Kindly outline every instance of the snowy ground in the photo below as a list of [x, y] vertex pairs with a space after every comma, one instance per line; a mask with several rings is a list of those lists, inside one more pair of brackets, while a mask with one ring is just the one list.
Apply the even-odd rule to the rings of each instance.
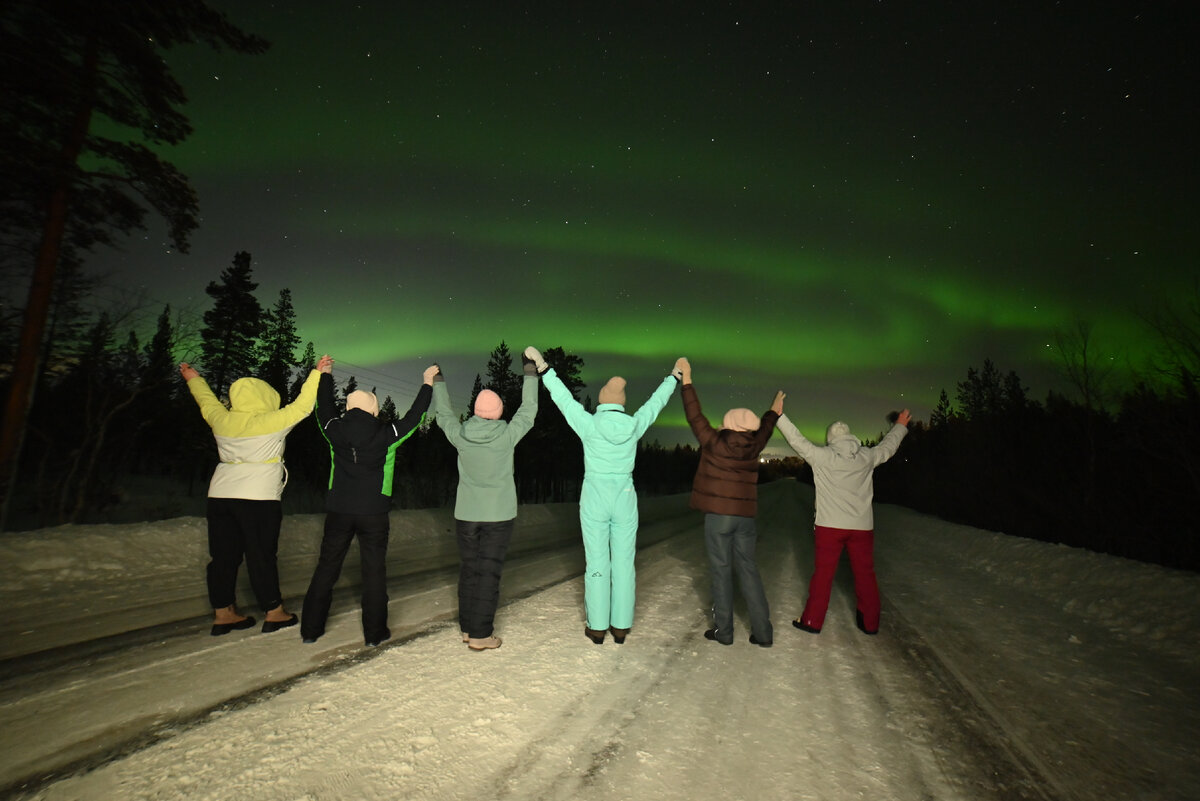
[[[446, 512], [406, 512], [393, 515], [392, 643], [364, 649], [353, 592], [338, 598], [326, 638], [305, 647], [294, 629], [265, 636], [255, 630], [207, 637], [204, 522], [193, 517], [140, 525], [68, 527], [0, 537], [6, 580], [0, 594], [8, 611], [0, 637], [0, 794], [21, 799], [598, 799], [1197, 799], [1200, 790], [1200, 576], [954, 525], [895, 507], [877, 507], [877, 561], [884, 597], [883, 631], [872, 639], [853, 628], [853, 589], [844, 563], [823, 634], [813, 637], [789, 626], [802, 607], [811, 563], [811, 487], [778, 481], [761, 489], [759, 560], [774, 612], [776, 642], [770, 650], [749, 645], [744, 627], [731, 648], [703, 640], [708, 593], [700, 514], [686, 510], [686, 495], [644, 504], [635, 627], [626, 644], [595, 646], [583, 638], [581, 560], [573, 505], [523, 507], [497, 624], [504, 647], [484, 654], [467, 651], [454, 624], [453, 544]], [[298, 607], [319, 540], [320, 516], [287, 517], [280, 565], [290, 606]]]

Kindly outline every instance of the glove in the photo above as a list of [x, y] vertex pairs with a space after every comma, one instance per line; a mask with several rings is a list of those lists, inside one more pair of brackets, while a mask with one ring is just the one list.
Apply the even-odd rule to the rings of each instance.
[[441, 373], [439, 365], [434, 364], [424, 370], [423, 377], [423, 384], [432, 385], [435, 380]]
[[522, 368], [523, 374], [527, 377], [536, 377], [538, 374], [536, 364], [533, 360], [522, 354], [521, 358], [522, 362]]
[[686, 378], [690, 379], [690, 375], [691, 371], [690, 364], [686, 357], [680, 357], [676, 362], [672, 371], [671, 375], [682, 383]]
[[525, 350], [522, 357], [527, 359], [533, 363], [538, 374], [544, 373], [548, 369], [548, 365], [539, 350], [532, 346], [528, 346]]

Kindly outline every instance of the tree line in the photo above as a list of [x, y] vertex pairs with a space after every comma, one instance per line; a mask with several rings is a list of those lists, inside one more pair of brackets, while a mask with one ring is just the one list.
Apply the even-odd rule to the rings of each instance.
[[[312, 341], [302, 345], [290, 291], [283, 288], [273, 305], [265, 309], [255, 294], [251, 255], [243, 250], [206, 290], [212, 302], [197, 333], [189, 330], [164, 307], [146, 341], [105, 313], [91, 318], [78, 302], [91, 286], [85, 281], [61, 293], [52, 318], [72, 321], [54, 332], [30, 416], [10, 511], [11, 527], [35, 527], [106, 519], [107, 513], [122, 503], [130, 487], [151, 481], [178, 487], [187, 496], [203, 496], [216, 458], [215, 443], [177, 369], [181, 355], [192, 359], [218, 397], [225, 397], [233, 381], [247, 375], [270, 383], [285, 404], [295, 399], [317, 356]], [[534, 428], [520, 443], [514, 455], [517, 492], [522, 504], [577, 501], [583, 474], [582, 446], [539, 381], [539, 408]], [[456, 452], [430, 417], [398, 451], [392, 497], [398, 508], [438, 507], [452, 503], [457, 485]], [[314, 422], [305, 421], [290, 433], [286, 456], [288, 482], [283, 499], [291, 511], [321, 511], [329, 477], [329, 451]], [[640, 445], [635, 472], [639, 487], [654, 494], [688, 489], [699, 455], [691, 448], [667, 448], [653, 442]], [[485, 374], [475, 375], [469, 405], [485, 387], [500, 394], [509, 420], [520, 403], [522, 378], [517, 357], [502, 340], [490, 354]], [[575, 397], [592, 409], [581, 374], [584, 358], [552, 346], [542, 353]], [[398, 420], [397, 401], [389, 395], [380, 399], [380, 417]], [[364, 389], [352, 374], [337, 386], [340, 406], [354, 389]]]
[[[1051, 392], [1044, 403], [1032, 400], [1016, 372], [1002, 373], [989, 359], [958, 383], [953, 403], [945, 389], [927, 422], [914, 421], [899, 454], [876, 471], [876, 498], [982, 528], [1189, 569], [1200, 569], [1200, 548], [1193, 505], [1200, 497], [1200, 473], [1193, 458], [1200, 449], [1200, 361], [1188, 333], [1200, 317], [1200, 306], [1156, 321], [1168, 358], [1127, 390], [1116, 391], [1092, 353], [1086, 330], [1059, 345], [1079, 400]], [[289, 289], [265, 310], [255, 295], [250, 253], [240, 252], [206, 291], [212, 303], [198, 332], [188, 331], [165, 306], [145, 342], [105, 314], [90, 317], [76, 303], [88, 282], [61, 293], [54, 338], [49, 347], [19, 473], [13, 521], [24, 528], [101, 519], [122, 502], [125, 488], [150, 478], [171, 483], [187, 496], [203, 497], [216, 455], [214, 442], [178, 372], [179, 353], [197, 352], [201, 371], [219, 397], [238, 376], [256, 376], [276, 388], [284, 404], [295, 398], [316, 357], [311, 341], [302, 347]], [[536, 425], [515, 450], [516, 486], [520, 503], [575, 502], [583, 479], [582, 446], [541, 384]], [[393, 499], [398, 509], [451, 505], [457, 486], [456, 455], [439, 428], [426, 422], [398, 451]], [[287, 453], [289, 481], [284, 498], [289, 511], [320, 512], [329, 478], [329, 450], [315, 424], [304, 422], [290, 434]], [[644, 495], [688, 491], [699, 458], [695, 447], [640, 444], [634, 482]], [[521, 401], [519, 358], [503, 340], [490, 353], [485, 373], [475, 376], [469, 404], [484, 387], [499, 393], [510, 418]], [[591, 409], [579, 355], [552, 346], [542, 352], [574, 396]], [[812, 475], [798, 457], [764, 463], [760, 480]], [[398, 419], [396, 399], [381, 398], [381, 418]], [[354, 375], [339, 384], [339, 401], [359, 386]]]
[[[1200, 530], [1195, 509], [1200, 497], [1200, 472], [1195, 461], [1200, 449], [1200, 396], [1197, 363], [1185, 357], [1164, 365], [1105, 403], [1097, 391], [1095, 370], [1073, 376], [1081, 401], [1051, 392], [1044, 403], [1031, 400], [1015, 371], [1003, 375], [989, 359], [958, 383], [955, 404], [944, 390], [928, 424], [913, 424], [897, 456], [876, 471], [876, 500], [898, 503], [942, 518], [992, 530], [1190, 570], [1200, 570]], [[1165, 342], [1182, 329], [1163, 328]], [[1067, 375], [1081, 365], [1068, 356]]]

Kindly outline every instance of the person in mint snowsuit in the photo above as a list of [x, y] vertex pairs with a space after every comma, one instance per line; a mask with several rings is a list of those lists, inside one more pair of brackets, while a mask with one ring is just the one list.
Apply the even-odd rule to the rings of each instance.
[[501, 573], [517, 515], [517, 497], [514, 479], [513, 457], [516, 444], [533, 428], [538, 406], [538, 382], [533, 363], [526, 358], [520, 405], [510, 421], [503, 420], [503, 402], [497, 393], [489, 389], [482, 390], [474, 400], [473, 415], [461, 423], [453, 413], [447, 388], [441, 371], [434, 377], [433, 400], [437, 424], [457, 451], [459, 480], [454, 511], [457, 542], [461, 561], [458, 589], [459, 623], [463, 639], [471, 650], [480, 651], [500, 647], [502, 640], [494, 635], [494, 618], [498, 602]]
[[815, 564], [805, 608], [800, 618], [793, 621], [794, 627], [817, 635], [822, 628], [830, 597], [834, 577], [843, 547], [848, 551], [854, 579], [857, 606], [856, 619], [858, 628], [866, 634], [876, 634], [879, 628], [881, 605], [873, 558], [873, 470], [894, 455], [906, 433], [911, 414], [906, 408], [898, 416], [894, 425], [875, 447], [863, 447], [844, 422], [833, 422], [827, 430], [825, 447], [818, 446], [804, 437], [786, 415], [779, 417], [777, 428], [792, 448], [812, 466], [815, 489]]
[[379, 403], [374, 393], [355, 389], [347, 395], [345, 413], [339, 416], [334, 400], [333, 359], [321, 362], [315, 415], [330, 449], [331, 465], [323, 535], [318, 561], [304, 599], [301, 633], [304, 643], [313, 643], [324, 634], [332, 599], [332, 592], [352, 540], [358, 538], [362, 582], [361, 619], [365, 644], [377, 646], [392, 636], [387, 624], [386, 554], [390, 529], [389, 517], [396, 450], [422, 424], [431, 399], [433, 378], [439, 367], [432, 365], [424, 371], [423, 381], [408, 412], [399, 420], [390, 422], [378, 419]]
[[637, 442], [665, 406], [680, 380], [682, 359], [678, 360], [671, 375], [667, 376], [651, 396], [632, 416], [624, 411], [626, 380], [613, 376], [599, 392], [599, 404], [591, 414], [572, 395], [534, 347], [524, 352], [535, 364], [552, 399], [582, 443], [584, 452], [584, 477], [579, 504], [586, 563], [585, 582], [586, 636], [600, 645], [610, 627], [617, 643], [623, 643], [633, 623], [635, 596], [635, 556], [638, 521], [637, 499], [632, 479]]

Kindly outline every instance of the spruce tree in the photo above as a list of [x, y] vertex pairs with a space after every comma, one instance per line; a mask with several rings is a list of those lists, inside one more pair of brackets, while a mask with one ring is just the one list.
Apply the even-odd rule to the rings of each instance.
[[226, 392], [230, 383], [238, 378], [256, 372], [256, 343], [262, 328], [262, 308], [253, 294], [258, 285], [251, 280], [251, 254], [241, 251], [235, 254], [232, 265], [221, 273], [220, 282], [210, 282], [205, 292], [214, 299], [214, 307], [203, 315], [204, 326], [201, 333], [205, 377], [214, 393], [219, 396]]
[[350, 394], [358, 389], [357, 380], [352, 374], [347, 380], [342, 390], [340, 405], [340, 411], [345, 411], [348, 398]]
[[512, 370], [513, 356], [504, 340], [491, 352], [487, 368], [488, 379], [486, 386], [498, 394], [504, 405], [504, 419], [510, 420], [520, 402], [522, 377]]
[[170, 305], [166, 304], [157, 320], [155, 334], [146, 345], [143, 351], [144, 366], [139, 380], [143, 385], [156, 386], [169, 384], [175, 376], [176, 368], [174, 354], [176, 334], [170, 320]]
[[182, 457], [180, 416], [185, 415], [192, 422], [196, 416], [185, 382], [180, 382], [175, 356], [177, 333], [171, 322], [170, 306], [166, 304], [158, 318], [155, 333], [142, 350], [138, 383], [142, 392], [131, 411], [139, 423], [134, 439], [125, 444], [135, 451], [130, 461], [135, 467], [154, 466], [158, 472], [174, 472]]
[[301, 342], [296, 332], [295, 315], [290, 289], [284, 288], [280, 292], [277, 302], [265, 315], [259, 351], [260, 355], [258, 377], [270, 384], [283, 398], [287, 396], [294, 369], [298, 365], [294, 351]]
[[466, 417], [473, 416], [475, 402], [479, 394], [484, 388], [483, 382], [480, 374], [477, 373], [473, 384], [469, 401]]
[[930, 427], [934, 429], [940, 429], [948, 425], [955, 415], [953, 408], [950, 403], [946, 390], [942, 389], [940, 393], [938, 403], [931, 413], [930, 422]]
[[392, 398], [389, 394], [380, 405], [379, 419], [386, 422], [394, 422], [399, 418], [398, 411]]
[[313, 342], [309, 341], [306, 345], [305, 349], [297, 364], [297, 370], [291, 383], [287, 397], [289, 403], [297, 398], [311, 370], [317, 363]]

